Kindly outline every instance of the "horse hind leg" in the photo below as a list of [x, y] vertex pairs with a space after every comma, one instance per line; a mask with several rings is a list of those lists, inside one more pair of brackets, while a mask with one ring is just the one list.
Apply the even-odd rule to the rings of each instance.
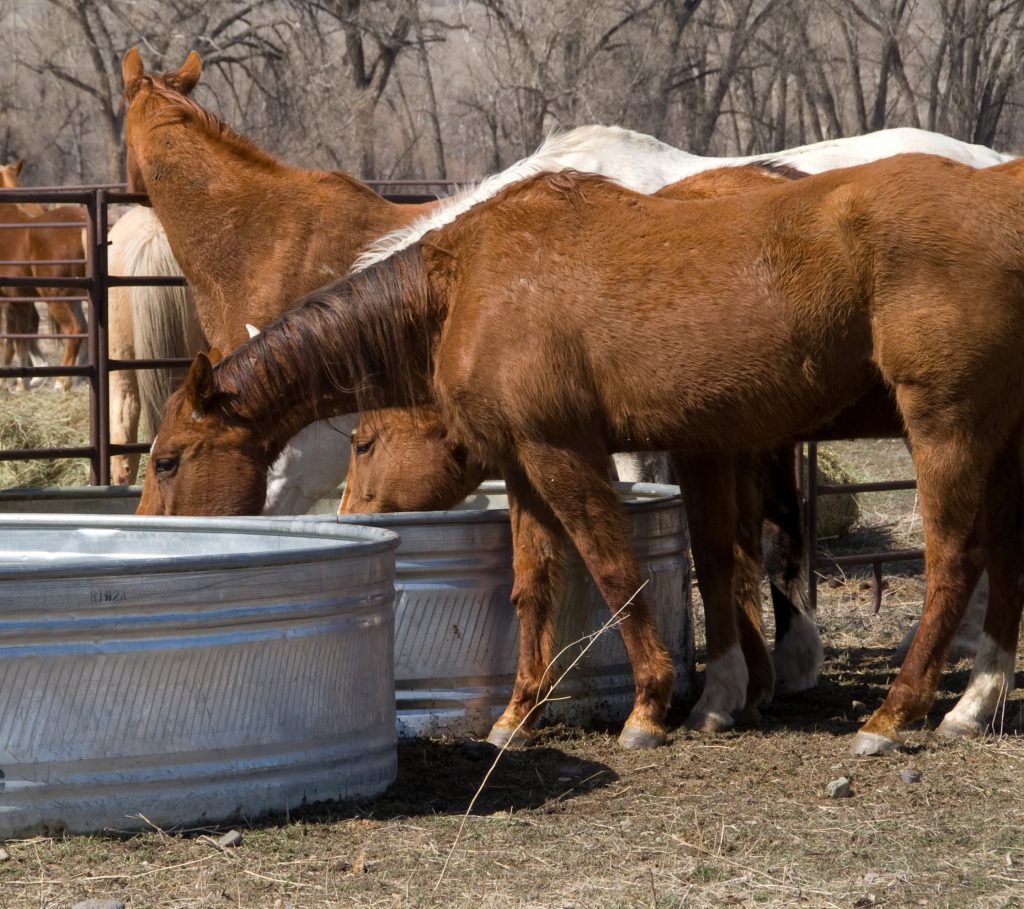
[[760, 596], [760, 508], [751, 511], [752, 498], [739, 483], [736, 461], [727, 456], [692, 456], [675, 453], [673, 463], [683, 491], [691, 538], [691, 548], [705, 615], [707, 662], [703, 692], [688, 716], [687, 725], [703, 731], [717, 732], [731, 727], [740, 716], [755, 717], [757, 706], [770, 698], [774, 685], [774, 674], [763, 635]]
[[1024, 448], [1019, 434], [1001, 454], [997, 461], [988, 485], [982, 524], [989, 584], [987, 605], [981, 631], [978, 637], [975, 661], [967, 688], [955, 707], [944, 717], [938, 731], [947, 737], [961, 737], [983, 733], [1014, 686], [1014, 669], [1024, 591], [1024, 576], [1019, 568], [1024, 549]]
[[903, 664], [884, 701], [856, 734], [851, 750], [858, 755], [888, 753], [898, 746], [900, 731], [926, 715], [934, 700], [949, 645], [964, 615], [969, 596], [981, 573], [983, 556], [977, 534], [984, 490], [992, 467], [991, 439], [975, 439], [971, 433], [947, 431], [941, 441], [916, 439], [914, 423], [908, 418], [918, 479], [918, 492], [925, 532], [926, 602], [920, 625]]
[[764, 455], [762, 482], [764, 516], [765, 566], [769, 574], [769, 589], [775, 621], [775, 643], [772, 656], [778, 688], [786, 692], [799, 692], [813, 687], [819, 678], [824, 659], [821, 639], [807, 600], [808, 579], [805, 571], [807, 538], [804, 533], [802, 511], [790, 445]]

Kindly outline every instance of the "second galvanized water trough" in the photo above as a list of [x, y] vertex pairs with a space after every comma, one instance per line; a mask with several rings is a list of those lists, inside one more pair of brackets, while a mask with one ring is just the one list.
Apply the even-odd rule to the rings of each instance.
[[[512, 586], [512, 542], [504, 484], [491, 480], [454, 511], [324, 517], [319, 520], [365, 523], [396, 531], [401, 539], [396, 557], [396, 693], [400, 734], [485, 735], [511, 696], [518, 646], [518, 622], [510, 598]], [[687, 531], [678, 487], [652, 484], [617, 484], [626, 512], [649, 603], [676, 670], [675, 696], [684, 697], [692, 690], [694, 661]], [[635, 691], [630, 664], [618, 629], [604, 630], [559, 685], [544, 716], [586, 726], [621, 723], [629, 713]], [[557, 679], [611, 616], [577, 554], [572, 550], [556, 636], [556, 650], [566, 648], [551, 671]], [[324, 503], [324, 508], [334, 510], [337, 503]]]

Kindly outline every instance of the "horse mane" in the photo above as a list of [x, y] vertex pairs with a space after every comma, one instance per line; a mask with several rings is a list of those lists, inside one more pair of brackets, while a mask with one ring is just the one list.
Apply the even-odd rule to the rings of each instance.
[[164, 106], [153, 118], [153, 128], [193, 121], [211, 138], [224, 143], [252, 163], [267, 169], [275, 169], [287, 166], [235, 131], [211, 112], [167, 82], [165, 77], [143, 74], [124, 92], [129, 101], [144, 87], [148, 88], [150, 95], [164, 101]]
[[794, 166], [788, 164], [777, 158], [767, 158], [747, 163], [743, 166], [749, 168], [762, 171], [766, 173], [776, 175], [791, 180], [796, 180], [809, 176], [808, 172], [801, 170]]
[[582, 163], [595, 156], [595, 149], [611, 141], [652, 152], [668, 155], [692, 157], [652, 137], [621, 128], [592, 125], [548, 136], [535, 153], [519, 160], [506, 169], [475, 184], [469, 185], [442, 199], [430, 213], [406, 226], [381, 237], [366, 248], [350, 269], [350, 273], [360, 272], [418, 241], [427, 233], [450, 223], [471, 208], [494, 197], [502, 190], [527, 178], [540, 174], [563, 171], [569, 158], [580, 159], [579, 171], [586, 170]]
[[[294, 400], [329, 401], [338, 394], [355, 395], [358, 411], [429, 401], [434, 349], [444, 315], [436, 300], [419, 245], [413, 245], [381, 263], [316, 290], [217, 364], [218, 387], [231, 393], [224, 403], [224, 413], [265, 414], [268, 429], [280, 422], [280, 409], [266, 406], [267, 396], [293, 382], [297, 386]], [[334, 412], [315, 415], [320, 420]]]

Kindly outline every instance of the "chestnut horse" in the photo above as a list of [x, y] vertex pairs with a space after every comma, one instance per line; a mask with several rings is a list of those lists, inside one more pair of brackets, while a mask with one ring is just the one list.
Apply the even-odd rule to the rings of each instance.
[[[19, 227], [0, 230], [0, 259], [20, 263], [2, 267], [5, 275], [24, 277], [79, 277], [85, 274], [86, 212], [82, 206], [62, 206], [49, 210], [36, 203], [5, 204], [0, 220]], [[52, 299], [46, 303], [49, 314], [59, 333], [65, 335], [61, 366], [75, 365], [82, 345], [85, 323], [81, 304], [76, 300]], [[20, 334], [37, 320], [26, 311], [35, 303], [7, 300], [8, 320]], [[23, 160], [0, 168], [0, 180], [5, 188], [19, 188]], [[40, 284], [35, 289], [38, 296], [67, 297], [79, 296], [84, 292], [73, 288], [55, 288]], [[26, 342], [21, 346], [15, 345], [22, 365], [30, 365], [32, 359], [30, 345]], [[0, 291], [6, 297], [26, 296], [27, 288], [3, 287]], [[72, 377], [63, 376], [56, 379], [57, 387], [66, 391], [72, 386]], [[5, 366], [11, 360], [5, 350]]]
[[[289, 308], [298, 296], [345, 272], [365, 245], [410, 223], [429, 210], [447, 219], [523, 176], [567, 167], [603, 173], [646, 193], [699, 171], [720, 165], [774, 157], [811, 172], [909, 151], [929, 151], [982, 167], [1006, 158], [992, 150], [921, 130], [899, 129], [811, 145], [752, 159], [703, 158], [683, 152], [650, 137], [616, 128], [584, 127], [549, 140], [538, 152], [462, 194], [458, 206], [396, 205], [386, 201], [362, 183], [343, 173], [299, 170], [278, 161], [238, 135], [189, 97], [201, 75], [201, 59], [193, 52], [179, 69], [161, 76], [146, 72], [134, 48], [124, 58], [127, 158], [130, 188], [147, 193], [166, 230], [171, 247], [195, 294], [200, 319], [211, 345], [228, 352], [247, 338], [246, 324], [260, 328]], [[301, 469], [303, 447], [291, 451], [271, 480], [267, 509], [281, 513], [307, 510], [315, 500], [333, 492], [344, 477], [348, 456], [348, 423], [312, 431], [337, 464], [337, 471], [319, 478], [301, 478], [308, 491], [285, 488]]]
[[[748, 676], [746, 693], [731, 692], [731, 702], [726, 706], [711, 685], [688, 719], [689, 724], [709, 731], [730, 726], [737, 707], [746, 707], [748, 716], [770, 698], [775, 684], [787, 691], [801, 691], [815, 684], [824, 658], [816, 626], [803, 607], [806, 580], [802, 575], [802, 530], [789, 446], [762, 461], [751, 459], [747, 470], [735, 477], [735, 501], [747, 508], [735, 533], [736, 575], [745, 579], [733, 585]], [[349, 466], [339, 512], [344, 513], [441, 510], [453, 507], [495, 471], [475, 461], [462, 446], [451, 439], [434, 408], [422, 407], [406, 410], [394, 408], [363, 415], [352, 434]], [[698, 200], [758, 189], [779, 181], [805, 175], [791, 168], [748, 165], [705, 171], [658, 191], [658, 197]], [[685, 502], [702, 600], [708, 602], [720, 593], [704, 580], [708, 572], [705, 540], [715, 538], [718, 529], [710, 526], [724, 518], [714, 501], [707, 501], [702, 465], [694, 461], [680, 481], [686, 495]], [[776, 637], [773, 657], [767, 655], [761, 620], [760, 569], [761, 532], [748, 530], [760, 527], [765, 508], [781, 545], [770, 587], [776, 618]], [[884, 433], [901, 434], [902, 427], [891, 403], [878, 418]]]
[[[663, 743], [672, 669], [644, 601], [620, 506], [607, 475], [608, 452], [642, 446], [728, 466], [727, 452], [764, 450], [819, 426], [883, 381], [892, 392], [913, 447], [926, 540], [927, 599], [920, 628], [892, 689], [853, 741], [856, 754], [878, 753], [895, 747], [900, 731], [927, 714], [937, 689], [946, 650], [982, 568], [982, 545], [987, 546], [991, 591], [986, 631], [1012, 661], [1021, 614], [1016, 580], [1022, 540], [1021, 434], [1024, 406], [1024, 186], [1006, 174], [978, 171], [934, 156], [906, 155], [733, 196], [693, 202], [638, 195], [599, 177], [567, 173], [529, 178], [409, 246], [314, 294], [216, 366], [199, 354], [184, 386], [170, 400], [147, 467], [140, 514], [253, 514], [264, 497], [267, 468], [295, 430], [324, 414], [435, 402], [450, 435], [480, 462], [499, 466], [510, 495], [521, 649], [513, 698], [492, 732], [493, 741], [510, 739], [538, 702], [551, 649], [550, 591], [559, 567], [544, 560], [564, 527], [612, 609], [633, 598], [622, 628], [638, 694], [619, 741], [633, 748]], [[735, 613], [730, 607], [708, 616], [709, 673], [743, 662]], [[705, 475], [721, 481], [720, 507], [734, 510], [730, 473], [720, 468]], [[732, 558], [714, 568], [722, 589], [731, 590]]]

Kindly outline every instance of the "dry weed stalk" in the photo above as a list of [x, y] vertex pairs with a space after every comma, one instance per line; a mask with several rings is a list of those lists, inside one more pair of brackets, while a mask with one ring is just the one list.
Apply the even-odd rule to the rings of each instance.
[[573, 641], [563, 647], [546, 666], [541, 680], [541, 684], [562, 655], [578, 644], [583, 644], [579, 652], [553, 683], [544, 696], [537, 702], [520, 722], [499, 750], [470, 801], [463, 815], [454, 840], [450, 848], [431, 894], [436, 894], [445, 876], [448, 867], [475, 804], [497, 767], [503, 755], [523, 727], [527, 724], [537, 711], [541, 710], [547, 703], [564, 698], [552, 696], [556, 689], [598, 639], [609, 630], [620, 625], [628, 615], [625, 611], [647, 584], [646, 579], [621, 607], [597, 630]]

